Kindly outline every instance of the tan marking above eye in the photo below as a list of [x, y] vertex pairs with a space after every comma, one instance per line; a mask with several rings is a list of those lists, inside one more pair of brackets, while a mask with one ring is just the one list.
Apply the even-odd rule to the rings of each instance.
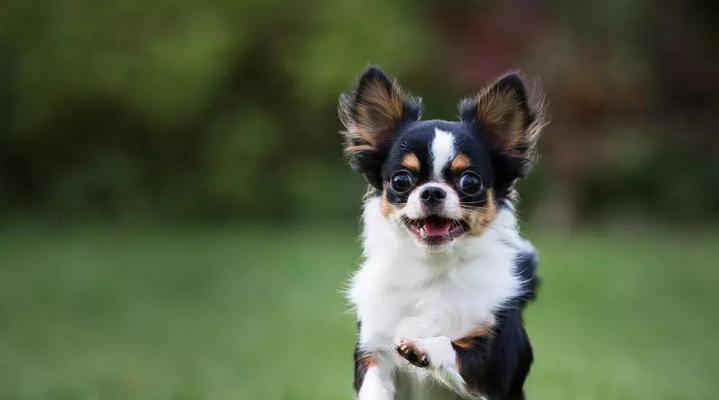
[[403, 156], [401, 164], [405, 168], [415, 173], [419, 172], [420, 168], [420, 162], [417, 156], [413, 153], [408, 153]]
[[450, 166], [450, 169], [452, 173], [456, 174], [463, 171], [468, 168], [471, 164], [470, 160], [465, 154], [460, 154], [455, 157]]

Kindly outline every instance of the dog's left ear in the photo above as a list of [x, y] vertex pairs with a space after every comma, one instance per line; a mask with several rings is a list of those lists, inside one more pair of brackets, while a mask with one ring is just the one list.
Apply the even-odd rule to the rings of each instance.
[[517, 178], [524, 177], [528, 173], [535, 154], [535, 147], [541, 131], [546, 124], [543, 111], [544, 95], [536, 84], [529, 96], [523, 80], [518, 73], [508, 73], [473, 97], [462, 101], [460, 105], [461, 116], [464, 121], [473, 125], [476, 131], [491, 148], [497, 177], [500, 185], [509, 187]]
[[365, 175], [369, 183], [380, 191], [382, 187], [381, 169], [401, 124], [420, 119], [421, 101], [406, 95], [396, 82], [385, 75], [378, 67], [369, 66], [361, 76], [357, 88], [352, 92], [343, 94], [340, 98], [339, 107], [339, 116], [346, 130], [342, 132], [345, 137], [345, 151], [349, 157], [351, 166], [357, 171]]

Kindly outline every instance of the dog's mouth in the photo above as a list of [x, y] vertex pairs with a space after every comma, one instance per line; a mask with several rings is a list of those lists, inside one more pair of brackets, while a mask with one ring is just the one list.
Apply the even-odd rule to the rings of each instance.
[[457, 220], [435, 215], [430, 216], [418, 219], [403, 218], [404, 224], [414, 235], [419, 241], [428, 245], [435, 246], [450, 242], [467, 231], [470, 227], [464, 220]]

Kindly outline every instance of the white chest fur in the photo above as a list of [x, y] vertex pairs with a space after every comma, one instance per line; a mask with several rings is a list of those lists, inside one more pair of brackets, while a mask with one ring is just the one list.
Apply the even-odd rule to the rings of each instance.
[[362, 324], [359, 341], [362, 348], [367, 351], [391, 352], [401, 338], [425, 338], [437, 336], [460, 338], [481, 324], [492, 321], [494, 311], [508, 300], [518, 295], [521, 285], [513, 270], [516, 253], [528, 245], [518, 234], [515, 219], [510, 209], [502, 210], [486, 233], [478, 237], [460, 239], [454, 246], [445, 252], [434, 254], [422, 249], [399, 225], [386, 219], [380, 212], [380, 200], [373, 197], [366, 202], [363, 216], [364, 228], [363, 240], [365, 261], [351, 281], [348, 297]]

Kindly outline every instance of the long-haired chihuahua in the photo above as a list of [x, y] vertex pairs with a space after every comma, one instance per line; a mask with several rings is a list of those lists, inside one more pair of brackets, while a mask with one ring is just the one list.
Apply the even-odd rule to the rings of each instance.
[[515, 182], [527, 174], [534, 158], [537, 139], [546, 122], [543, 112], [543, 94], [535, 88], [531, 93], [518, 73], [506, 74], [473, 97], [461, 101], [459, 121], [421, 120], [422, 101], [407, 94], [377, 67], [369, 67], [361, 76], [355, 90], [340, 96], [339, 113], [344, 127], [345, 149], [353, 169], [364, 175], [369, 184], [362, 215], [364, 262], [351, 280], [347, 296], [356, 313], [359, 330], [355, 361], [354, 387], [358, 400], [425, 399], [523, 399], [523, 385], [532, 363], [532, 351], [522, 320], [522, 309], [535, 294], [537, 255], [531, 244], [520, 236], [515, 215]]

